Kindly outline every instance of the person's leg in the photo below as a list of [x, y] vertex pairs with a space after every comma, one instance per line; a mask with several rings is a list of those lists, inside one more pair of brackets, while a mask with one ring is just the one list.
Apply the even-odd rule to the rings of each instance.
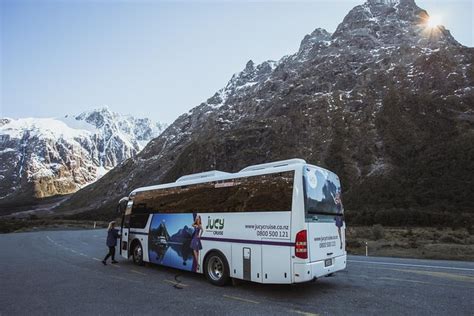
[[112, 254], [112, 250], [111, 248], [113, 247], [109, 247], [109, 251], [102, 262], [105, 266], [106, 262], [106, 261]]
[[200, 269], [199, 260], [199, 250], [194, 250], [194, 254], [196, 263], [196, 272]]
[[193, 248], [193, 259], [192, 270], [193, 272], [197, 272], [198, 270], [198, 257], [197, 250], [194, 250]]
[[117, 263], [117, 261], [115, 259], [115, 247], [111, 247], [111, 251], [112, 263]]

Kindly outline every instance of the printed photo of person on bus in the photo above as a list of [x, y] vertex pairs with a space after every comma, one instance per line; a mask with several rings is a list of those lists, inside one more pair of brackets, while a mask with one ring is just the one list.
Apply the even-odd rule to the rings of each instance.
[[[339, 214], [343, 214], [342, 209], [341, 191], [341, 187], [338, 187], [335, 195], [332, 195], [337, 209]], [[340, 242], [340, 249], [342, 249], [343, 245], [343, 243], [341, 231], [341, 227], [343, 226], [343, 222], [344, 220], [343, 215], [341, 215], [335, 217], [335, 221], [337, 228], [338, 226], [338, 231]]]
[[198, 263], [199, 261], [199, 253], [202, 248], [201, 240], [200, 239], [203, 231], [202, 226], [201, 217], [195, 213], [193, 214], [194, 220], [194, 224], [193, 222], [192, 226], [194, 229], [190, 246], [193, 250], [193, 256], [194, 258], [192, 267], [192, 271], [197, 272], [200, 268]]

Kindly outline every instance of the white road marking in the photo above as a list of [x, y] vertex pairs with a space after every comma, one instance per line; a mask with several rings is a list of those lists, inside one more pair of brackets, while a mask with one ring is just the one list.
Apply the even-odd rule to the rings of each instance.
[[132, 270], [129, 271], [133, 272], [137, 274], [144, 275], [146, 276], [146, 274], [132, 269]]
[[474, 269], [468, 268], [449, 267], [443, 266], [422, 265], [416, 264], [393, 263], [387, 262], [368, 261], [356, 260], [347, 260], [348, 262], [361, 263], [375, 264], [386, 265], [401, 266], [412, 267], [427, 268], [442, 269], [446, 269], [464, 271], [474, 271]]
[[223, 297], [235, 300], [237, 300], [249, 303], [257, 304], [261, 303], [260, 302], [248, 299], [235, 296], [227, 295], [223, 295]]
[[93, 257], [92, 259], [98, 261], [103, 261], [97, 258]]
[[[88, 257], [90, 257], [89, 256], [83, 253], [70, 248], [68, 248], [58, 243], [54, 240], [52, 239], [48, 236], [46, 236], [47, 239], [54, 244], [59, 247], [64, 248], [62, 249], [70, 251], [81, 256]], [[96, 258], [92, 258], [95, 260], [102, 261]]]
[[289, 311], [294, 313], [303, 315], [308, 316], [319, 316], [319, 314], [318, 314], [307, 312], [296, 310], [289, 310]]
[[[415, 280], [407, 279], [403, 279], [387, 277], [380, 277], [376, 279], [383, 280], [395, 281], [402, 282], [407, 282], [416, 283], [432, 285], [438, 285], [433, 283], [428, 282]], [[442, 283], [441, 286], [444, 286]]]

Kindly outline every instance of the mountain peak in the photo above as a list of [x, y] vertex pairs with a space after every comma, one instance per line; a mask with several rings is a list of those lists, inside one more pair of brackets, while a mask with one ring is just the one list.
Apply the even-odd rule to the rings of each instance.
[[83, 112], [75, 117], [76, 120], [82, 120], [87, 122], [93, 125], [98, 128], [100, 128], [106, 123], [111, 121], [119, 116], [117, 113], [113, 112], [106, 106], [102, 106], [92, 110]]
[[246, 65], [244, 71], [248, 73], [249, 73], [253, 71], [254, 71], [255, 67], [254, 69], [254, 62], [251, 60], [249, 60]]
[[[365, 3], [368, 5], [373, 6], [385, 5], [383, 6], [393, 6], [391, 7], [398, 5], [400, 2], [400, 0], [369, 0]], [[414, 2], [412, 0], [410, 1]]]
[[444, 27], [440, 26], [433, 28], [428, 24], [429, 16], [427, 12], [417, 6], [414, 0], [369, 0], [362, 5], [359, 5], [353, 8], [346, 16], [333, 35], [331, 39], [336, 40], [343, 41], [345, 45], [360, 46], [371, 49], [377, 47], [383, 46], [416, 45], [422, 44], [424, 46], [433, 48], [445, 45], [460, 45]]
[[309, 53], [314, 47], [322, 44], [323, 45], [327, 44], [327, 42], [331, 40], [331, 33], [322, 28], [316, 28], [312, 33], [305, 36], [301, 42], [298, 54], [302, 55], [305, 57], [307, 57]]
[[388, 6], [393, 7], [401, 5], [402, 6], [415, 6], [416, 8], [416, 4], [414, 0], [367, 0], [366, 4], [372, 6]]
[[419, 22], [420, 14], [426, 14], [426, 11], [419, 8], [416, 4], [414, 0], [368, 0], [362, 7], [369, 10], [372, 15], [378, 17], [387, 17], [392, 16], [402, 20]]

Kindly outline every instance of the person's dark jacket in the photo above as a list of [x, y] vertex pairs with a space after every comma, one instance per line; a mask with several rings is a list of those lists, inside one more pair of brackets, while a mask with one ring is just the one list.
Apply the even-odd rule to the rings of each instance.
[[114, 229], [112, 229], [108, 231], [107, 239], [106, 243], [108, 247], [115, 247], [117, 243], [117, 239], [120, 237], [119, 234], [118, 230]]

